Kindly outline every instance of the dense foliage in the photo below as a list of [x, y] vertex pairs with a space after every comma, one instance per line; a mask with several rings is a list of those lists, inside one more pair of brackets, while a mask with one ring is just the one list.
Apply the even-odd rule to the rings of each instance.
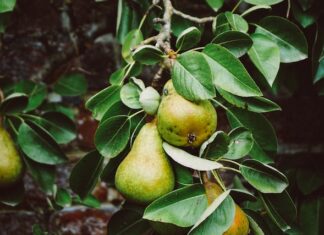
[[[277, 170], [277, 158], [278, 142], [274, 128], [265, 115], [269, 112], [280, 112], [281, 107], [270, 99], [293, 93], [299, 79], [292, 75], [297, 66], [309, 69], [305, 76], [313, 82], [314, 95], [322, 95], [324, 91], [324, 41], [322, 9], [319, 0], [244, 0], [236, 1], [206, 0], [204, 5], [209, 7], [204, 17], [197, 17], [201, 13], [195, 11], [187, 13], [180, 11], [182, 1], [158, 0], [149, 1], [129, 0], [119, 0], [116, 30], [116, 39], [121, 46], [121, 67], [109, 76], [109, 85], [87, 100], [86, 107], [99, 122], [94, 141], [96, 149], [84, 156], [74, 167], [70, 177], [70, 186], [73, 192], [55, 185], [55, 165], [67, 162], [62, 146], [71, 142], [76, 136], [73, 120], [73, 111], [58, 102], [51, 102], [58, 97], [47, 98], [49, 89], [60, 97], [84, 95], [87, 91], [87, 82], [81, 73], [67, 73], [49, 87], [40, 82], [22, 81], [8, 85], [3, 90], [5, 99], [1, 99], [0, 112], [4, 126], [16, 142], [27, 169], [48, 196], [50, 205], [57, 210], [78, 202], [90, 206], [98, 206], [98, 201], [90, 194], [99, 179], [114, 187], [116, 170], [129, 153], [139, 132], [146, 122], [151, 122], [159, 111], [159, 106], [167, 94], [163, 88], [167, 80], [171, 79], [176, 93], [191, 103], [210, 102], [220, 114], [215, 122], [229, 124], [230, 130], [218, 129], [199, 146], [183, 145], [174, 146], [160, 133], [164, 139], [163, 148], [171, 163], [175, 176], [175, 189], [146, 205], [138, 205], [127, 201], [112, 218], [108, 227], [108, 234], [147, 234], [158, 231], [158, 227], [177, 229], [177, 234], [222, 234], [230, 227], [234, 220], [235, 203], [241, 206], [248, 217], [251, 234], [321, 234], [324, 230], [320, 222], [323, 212], [323, 199], [318, 192], [324, 183], [318, 172], [301, 171], [287, 167]], [[21, 181], [0, 193], [0, 201], [7, 205], [16, 206], [22, 199], [24, 189]], [[0, 32], [5, 30], [8, 14], [15, 6], [14, 0], [0, 2]], [[206, 186], [211, 181], [216, 182], [223, 192], [211, 203], [207, 203]], [[143, 80], [142, 75], [148, 67], [152, 74], [150, 80]], [[230, 183], [223, 180], [225, 175], [231, 176]]]

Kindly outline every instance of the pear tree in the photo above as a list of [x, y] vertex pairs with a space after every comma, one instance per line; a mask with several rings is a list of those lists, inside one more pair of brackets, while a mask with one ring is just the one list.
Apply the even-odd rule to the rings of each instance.
[[[135, 10], [127, 1], [119, 0], [117, 28], [116, 37], [121, 46], [122, 66], [109, 77], [110, 85], [90, 98], [85, 105], [100, 123], [95, 136], [95, 142], [98, 158], [91, 173], [81, 174], [83, 161], [90, 161], [91, 156], [87, 154], [74, 169], [71, 176], [72, 189], [84, 197], [92, 191], [95, 181], [101, 179], [116, 187], [126, 200], [120, 211], [114, 214], [108, 225], [108, 234], [187, 234], [191, 235], [228, 234], [270, 234], [269, 229], [286, 233], [295, 229], [296, 207], [287, 190], [289, 183], [287, 177], [275, 167], [275, 156], [278, 146], [275, 130], [264, 114], [281, 111], [280, 106], [264, 96], [274, 83], [281, 64], [305, 60], [308, 56], [308, 46], [304, 34], [296, 24], [289, 20], [290, 5], [289, 1], [286, 15], [272, 15], [271, 9], [288, 2], [281, 0], [250, 0], [238, 1], [233, 5], [222, 0], [206, 1], [206, 5], [213, 10], [213, 14], [200, 18], [178, 10], [179, 2], [169, 0], [135, 1], [140, 10]], [[151, 81], [141, 80], [141, 74], [144, 68], [152, 68]], [[156, 125], [159, 136], [143, 135], [149, 125]], [[219, 123], [228, 123], [231, 130], [221, 130]], [[233, 182], [224, 182], [225, 175], [233, 175]], [[282, 205], [292, 213], [288, 214], [281, 209]], [[76, 179], [82, 175], [82, 183]], [[171, 163], [173, 173], [169, 173]], [[167, 156], [168, 161], [161, 162]], [[124, 227], [120, 223], [130, 225]], [[81, 186], [86, 182], [87, 187]]]

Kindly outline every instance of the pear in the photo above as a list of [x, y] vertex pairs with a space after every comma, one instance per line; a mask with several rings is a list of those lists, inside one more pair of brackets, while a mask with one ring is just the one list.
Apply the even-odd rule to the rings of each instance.
[[[223, 235], [248, 235], [249, 231], [249, 222], [246, 215], [240, 207], [236, 204], [235, 207], [235, 213], [234, 220], [232, 224], [229, 228]], [[211, 204], [223, 191], [219, 185], [215, 183], [211, 182], [205, 182], [204, 185], [207, 196], [208, 204]]]
[[172, 80], [169, 80], [164, 87], [162, 99], [159, 107], [157, 116], [158, 120], [158, 130], [163, 139], [174, 146], [187, 147], [189, 146], [194, 147], [198, 147], [215, 132], [217, 125], [217, 114], [215, 109], [211, 103], [207, 100], [196, 102], [195, 103], [187, 100], [177, 93], [172, 83]]
[[5, 187], [13, 185], [15, 183], [21, 178], [23, 169], [23, 164], [21, 159], [9, 134], [0, 124], [0, 187]]
[[172, 167], [162, 147], [162, 140], [158, 132], [155, 120], [154, 121], [143, 126], [135, 140], [130, 152], [129, 153], [119, 166], [116, 172], [115, 181], [115, 185], [119, 192], [128, 200], [141, 204], [147, 204], [167, 193], [171, 192], [173, 190], [175, 183], [175, 179]]

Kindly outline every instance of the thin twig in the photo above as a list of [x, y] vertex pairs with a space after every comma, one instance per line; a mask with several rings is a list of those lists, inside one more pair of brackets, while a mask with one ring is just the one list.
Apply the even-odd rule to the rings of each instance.
[[239, 1], [234, 7], [232, 11], [233, 14], [242, 2], [242, 0], [239, 0]]
[[291, 1], [289, 0], [287, 2], [288, 6], [287, 4], [287, 9], [286, 18], [289, 18], [291, 6]]
[[163, 70], [166, 68], [162, 65], [161, 66], [157, 72], [154, 76], [152, 80], [152, 84], [151, 82], [153, 88], [158, 89], [160, 88], [160, 84], [159, 83], [162, 77]]
[[171, 22], [173, 11], [173, 7], [171, 1], [172, 0], [163, 0], [164, 9], [163, 22], [164, 23], [158, 36], [157, 45], [159, 47], [163, 49], [166, 53], [167, 55], [171, 50], [170, 42], [171, 34]]
[[156, 42], [158, 40], [158, 36], [160, 35], [157, 35], [150, 37], [141, 42], [140, 46], [141, 45], [145, 45], [149, 44], [153, 42]]
[[4, 99], [4, 94], [1, 88], [0, 89], [0, 104]]
[[214, 19], [214, 17], [210, 16], [211, 17], [206, 17], [200, 18], [189, 15], [182, 12], [178, 10], [174, 9], [173, 8], [173, 12], [174, 14], [179, 16], [185, 19], [187, 19], [193, 22], [195, 22], [201, 24], [209, 22], [212, 22]]
[[213, 176], [214, 176], [214, 177], [216, 181], [222, 189], [224, 191], [226, 191], [226, 187], [223, 182], [221, 178], [216, 170], [212, 170], [214, 171], [211, 171]]

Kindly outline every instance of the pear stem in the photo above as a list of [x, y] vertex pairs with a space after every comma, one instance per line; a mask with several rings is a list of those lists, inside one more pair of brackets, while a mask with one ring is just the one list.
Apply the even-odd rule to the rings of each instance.
[[242, 173], [238, 170], [234, 168], [228, 167], [222, 167], [222, 169], [233, 171], [240, 174]]
[[[19, 134], [18, 130], [17, 130], [10, 119], [8, 119], [8, 122], [12, 129], [15, 133], [17, 136]], [[0, 126], [1, 128], [1, 123]]]
[[231, 160], [225, 159], [220, 159], [219, 161], [227, 162], [240, 167], [242, 164], [239, 163]]
[[137, 112], [128, 117], [130, 119], [139, 114], [145, 111], [143, 110], [141, 110]]
[[212, 170], [214, 171], [211, 171], [217, 183], [219, 184], [223, 191], [226, 191], [226, 188], [221, 178], [216, 170]]
[[214, 102], [225, 110], [228, 111], [228, 108], [226, 107], [221, 103], [215, 99], [212, 99], [213, 102], [214, 100]]
[[206, 171], [202, 172], [203, 173], [200, 172], [202, 180], [203, 183], [207, 183], [210, 182], [208, 175]]

